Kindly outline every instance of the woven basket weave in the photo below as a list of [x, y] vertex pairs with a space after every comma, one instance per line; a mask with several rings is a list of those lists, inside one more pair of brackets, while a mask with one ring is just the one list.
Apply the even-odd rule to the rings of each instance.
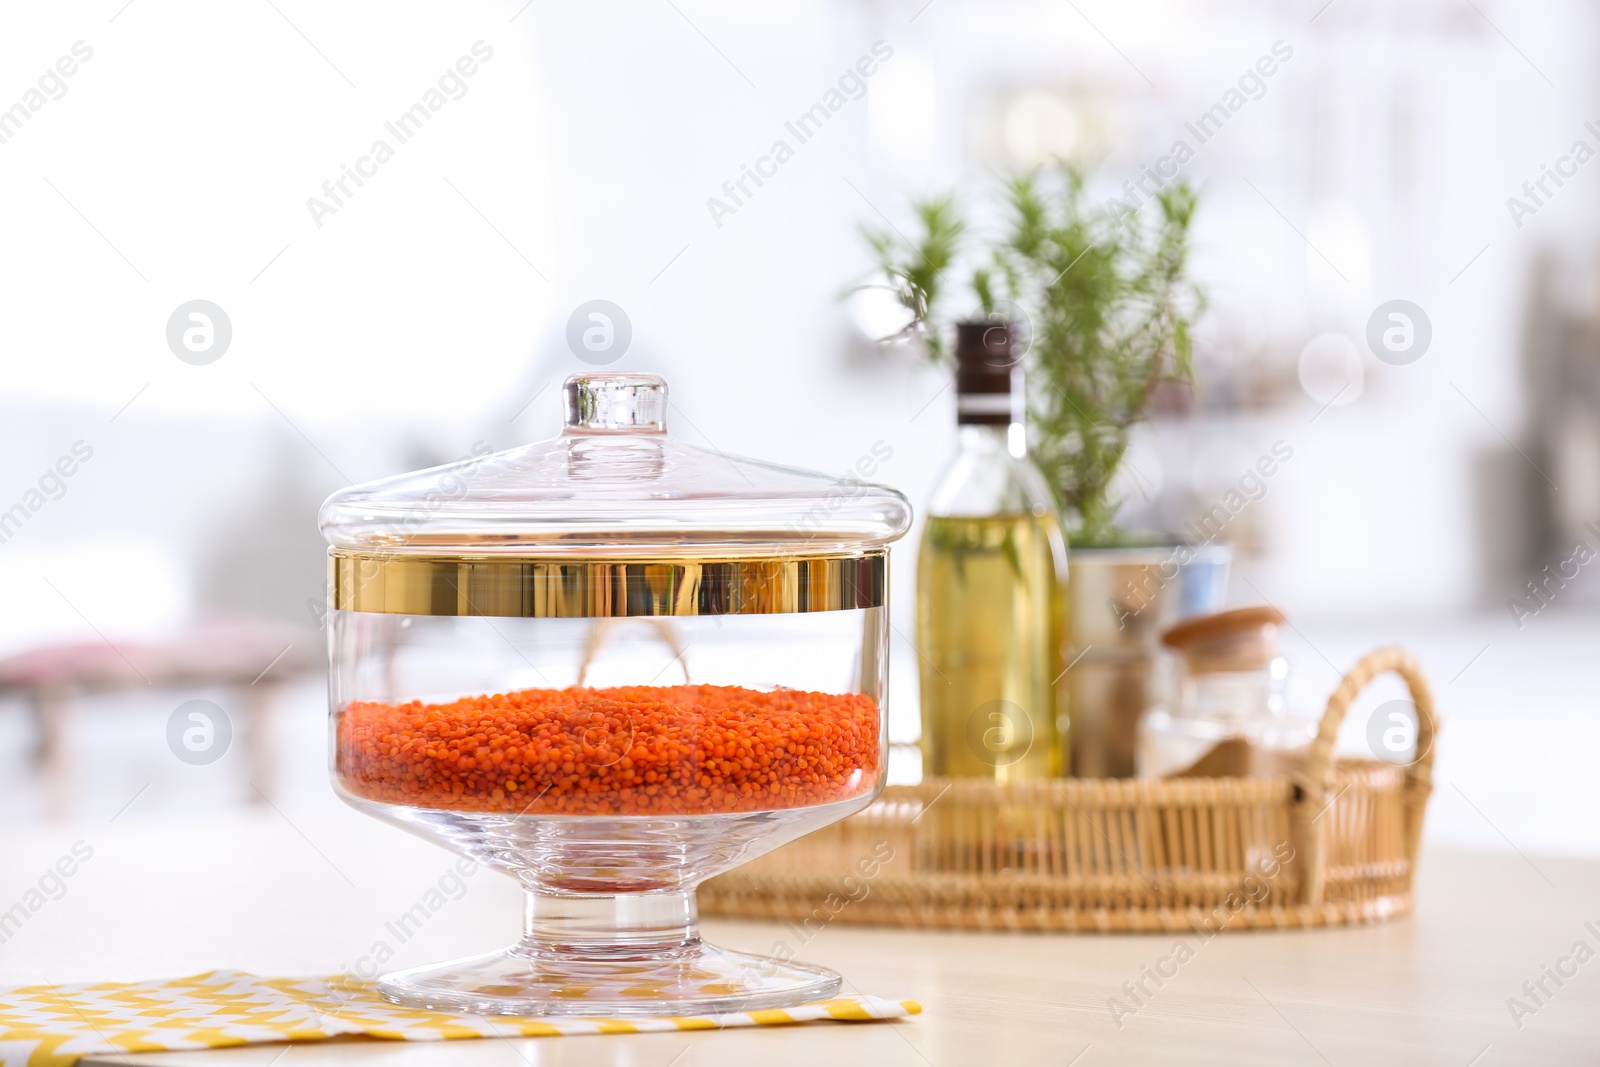
[[[839, 922], [919, 927], [1059, 931], [1138, 931], [1304, 927], [1380, 920], [1408, 912], [1424, 814], [1429, 795], [1436, 723], [1431, 695], [1415, 659], [1391, 647], [1369, 655], [1350, 671], [1330, 698], [1303, 773], [1290, 777], [1139, 779], [1062, 779], [1006, 785], [974, 780], [933, 779], [914, 786], [889, 786], [868, 809], [704, 883], [698, 897], [707, 914], [795, 921], [804, 927]], [[1417, 761], [1407, 766], [1333, 757], [1334, 741], [1351, 702], [1374, 677], [1390, 670], [1402, 676], [1417, 710]]]

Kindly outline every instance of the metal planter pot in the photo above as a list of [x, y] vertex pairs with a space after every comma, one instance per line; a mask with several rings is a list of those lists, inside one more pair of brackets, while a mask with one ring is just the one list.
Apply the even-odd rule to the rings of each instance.
[[1071, 774], [1086, 777], [1133, 777], [1138, 720], [1145, 710], [1164, 698], [1158, 635], [1170, 625], [1185, 617], [1219, 611], [1224, 607], [1232, 552], [1230, 546], [1173, 544], [1144, 547], [1073, 549], [1070, 555], [1064, 639], [1065, 662], [1070, 664], [1058, 684], [1058, 697], [1067, 714]]

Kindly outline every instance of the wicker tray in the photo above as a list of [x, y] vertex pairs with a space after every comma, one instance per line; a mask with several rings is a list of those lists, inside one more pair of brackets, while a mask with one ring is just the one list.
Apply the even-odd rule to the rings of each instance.
[[[1381, 920], [1409, 912], [1424, 811], [1430, 792], [1436, 722], [1431, 696], [1415, 659], [1392, 647], [1369, 655], [1350, 671], [1330, 698], [1304, 772], [1292, 778], [1066, 779], [1007, 785], [971, 780], [931, 780], [915, 786], [891, 786], [866, 810], [706, 882], [698, 892], [702, 910], [712, 914], [793, 921], [806, 931], [834, 922], [924, 927], [1058, 931], [1142, 931], [1305, 927]], [[1417, 761], [1408, 766], [1333, 757], [1335, 739], [1350, 704], [1375, 675], [1397, 672], [1408, 686], [1418, 714]]]

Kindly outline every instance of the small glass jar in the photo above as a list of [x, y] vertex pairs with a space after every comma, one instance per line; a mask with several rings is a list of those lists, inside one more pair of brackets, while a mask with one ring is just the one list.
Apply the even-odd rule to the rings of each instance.
[[1157, 707], [1146, 712], [1139, 725], [1138, 774], [1143, 777], [1272, 775], [1292, 773], [1302, 763], [1317, 732], [1318, 721], [1289, 713], [1283, 700], [1288, 671], [1288, 660], [1277, 653], [1277, 634], [1286, 618], [1274, 608], [1260, 605], [1183, 621], [1163, 634], [1162, 642], [1178, 654], [1172, 709]]
[[594, 374], [567, 379], [565, 430], [555, 439], [343, 490], [324, 504], [320, 523], [330, 545], [332, 780], [347, 803], [517, 878], [527, 893], [523, 938], [506, 951], [384, 976], [377, 988], [389, 1001], [429, 1009], [497, 1014], [684, 1015], [777, 1008], [834, 995], [841, 978], [818, 967], [721, 950], [699, 940], [694, 895], [698, 882], [866, 806], [883, 788], [887, 751], [884, 706], [888, 648], [887, 545], [907, 530], [911, 509], [896, 491], [699, 450], [666, 436], [667, 385], [650, 375]]

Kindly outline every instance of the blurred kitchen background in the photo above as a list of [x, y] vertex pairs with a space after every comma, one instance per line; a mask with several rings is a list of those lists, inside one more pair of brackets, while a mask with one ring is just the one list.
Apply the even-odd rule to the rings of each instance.
[[[1233, 602], [1273, 601], [1292, 617], [1293, 701], [1317, 707], [1360, 652], [1397, 641], [1423, 656], [1444, 716], [1429, 841], [1489, 849], [1599, 854], [1600, 642], [1600, 456], [1600, 164], [1600, 8], [1574, 0], [1344, 0], [1110, 3], [1105, 0], [797, 0], [756, 6], [709, 0], [214, 5], [174, 0], [110, 0], [82, 5], [7, 5], [0, 17], [0, 108], [25, 107], [0, 129], [0, 656], [12, 657], [0, 709], [0, 811], [6, 820], [154, 820], [268, 803], [291, 815], [335, 805], [325, 775], [320, 500], [341, 486], [554, 434], [561, 377], [586, 367], [567, 344], [568, 317], [584, 301], [608, 299], [626, 312], [633, 338], [613, 369], [659, 371], [671, 380], [673, 432], [714, 448], [843, 474], [880, 442], [893, 451], [877, 475], [921, 505], [954, 445], [954, 392], [909, 348], [874, 345], [882, 309], [845, 295], [871, 275], [858, 225], [909, 228], [914, 198], [951, 188], [978, 211], [993, 177], [1064, 155], [1093, 168], [1096, 196], [1116, 195], [1183, 140], [1196, 150], [1182, 172], [1201, 187], [1196, 273], [1210, 291], [1194, 404], [1158, 418], [1138, 440], [1127, 513], [1133, 525], [1172, 529], [1206, 511], [1277, 441], [1294, 455], [1227, 528], [1237, 550]], [[745, 172], [878, 43], [889, 54], [852, 98], [730, 213], [707, 206]], [[180, 762], [166, 743], [169, 716], [191, 698], [223, 706], [233, 735], [227, 756], [205, 767]], [[1392, 298], [1415, 302], [1432, 328], [1423, 357], [1403, 366], [1379, 361], [1366, 343], [1369, 316]], [[168, 316], [197, 298], [225, 311], [232, 339], [214, 363], [181, 362], [167, 343]], [[915, 653], [897, 642], [890, 714], [898, 740], [917, 733]], [[915, 531], [895, 555], [896, 630], [910, 635]], [[387, 128], [433, 89], [443, 104], [401, 144]], [[1187, 127], [1233, 91], [1244, 101], [1201, 145]], [[1272, 76], [1240, 82], [1268, 54], [1280, 59]], [[362, 164], [381, 137], [394, 157]], [[40, 82], [66, 56], [75, 73]], [[469, 56], [476, 72], [440, 81]]]

